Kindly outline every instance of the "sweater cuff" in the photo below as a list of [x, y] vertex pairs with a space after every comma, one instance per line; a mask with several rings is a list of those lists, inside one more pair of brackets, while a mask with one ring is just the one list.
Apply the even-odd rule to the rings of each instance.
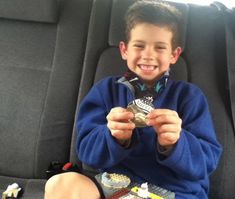
[[173, 147], [169, 149], [167, 149], [162, 146], [158, 143], [157, 144], [157, 149], [158, 153], [166, 157], [170, 155], [172, 150], [174, 147]]
[[117, 140], [117, 141], [120, 145], [126, 149], [130, 147], [131, 143], [131, 139], [126, 139], [128, 140]]

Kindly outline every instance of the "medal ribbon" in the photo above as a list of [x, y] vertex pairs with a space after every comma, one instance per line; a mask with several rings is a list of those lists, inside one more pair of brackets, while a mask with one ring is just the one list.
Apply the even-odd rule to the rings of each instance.
[[169, 78], [169, 71], [165, 72], [165, 73], [159, 80], [155, 82], [154, 86], [153, 86], [150, 88], [144, 83], [143, 82], [140, 77], [139, 77], [134, 73], [132, 71], [128, 70], [124, 75], [124, 76], [129, 83], [134, 87], [135, 93], [135, 97], [136, 99], [140, 98], [144, 98], [149, 100], [152, 101], [157, 98], [158, 95], [163, 91], [167, 84], [167, 82]]

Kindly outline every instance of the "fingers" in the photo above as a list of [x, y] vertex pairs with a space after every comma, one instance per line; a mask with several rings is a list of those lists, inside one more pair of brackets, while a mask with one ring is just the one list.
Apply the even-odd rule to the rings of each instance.
[[110, 130], [118, 130], [122, 131], [127, 130], [133, 130], [135, 128], [135, 124], [131, 122], [123, 122], [109, 121], [107, 125]]
[[171, 132], [161, 132], [163, 133], [158, 133], [158, 138], [157, 136], [158, 142], [161, 146], [171, 146], [175, 144], [178, 140], [180, 136], [180, 134], [179, 133]]
[[[160, 145], [165, 146], [171, 146], [175, 144], [179, 138], [180, 136], [182, 121], [178, 115], [179, 114], [175, 111], [167, 109], [156, 109], [150, 112], [147, 116], [147, 125], [152, 126], [157, 134], [158, 134], [157, 138]], [[107, 126], [114, 137], [119, 140], [128, 139], [130, 139], [132, 135], [133, 129], [135, 128], [135, 124], [130, 121], [134, 118], [134, 114], [128, 111], [124, 108], [118, 107], [111, 109], [110, 113], [107, 116]]]
[[132, 136], [132, 130], [112, 130], [110, 131], [112, 135], [112, 136], [116, 138], [118, 140], [129, 140]]
[[178, 124], [180, 127], [182, 122], [181, 119], [179, 117], [177, 112], [172, 110], [166, 109], [155, 109], [147, 115], [147, 124], [150, 126], [154, 126], [164, 124]]
[[163, 133], [172, 132], [172, 133], [181, 131], [181, 126], [177, 124], [162, 124], [155, 126], [155, 127], [158, 133]]
[[112, 109], [111, 109], [110, 113], [107, 115], [106, 119], [109, 121], [127, 121], [133, 119], [134, 116], [133, 113], [132, 113], [121, 107], [116, 107]]
[[147, 115], [147, 125], [152, 126], [155, 130], [155, 131], [158, 135], [157, 137], [158, 141], [161, 146], [171, 146], [175, 144], [178, 140], [180, 136], [182, 121], [177, 112], [172, 110], [166, 109], [156, 109]]
[[110, 113], [108, 114], [106, 118], [108, 122], [107, 125], [112, 135], [113, 136], [117, 139], [130, 139], [132, 135], [132, 132], [135, 127], [135, 124], [130, 120], [134, 117], [133, 113], [130, 112], [125, 109], [120, 107], [116, 107], [116, 108], [111, 109]]
[[161, 116], [173, 116], [178, 117], [178, 113], [175, 111], [168, 109], [154, 109], [154, 110], [150, 112], [147, 116], [147, 118], [151, 119]]

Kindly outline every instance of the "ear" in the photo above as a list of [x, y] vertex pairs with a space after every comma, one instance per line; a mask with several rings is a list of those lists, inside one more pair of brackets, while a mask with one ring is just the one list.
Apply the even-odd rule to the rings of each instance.
[[177, 61], [179, 57], [182, 52], [182, 48], [181, 47], [177, 47], [172, 53], [171, 64], [175, 64]]
[[119, 44], [119, 49], [123, 60], [126, 60], [127, 58], [127, 46], [125, 42], [121, 41]]

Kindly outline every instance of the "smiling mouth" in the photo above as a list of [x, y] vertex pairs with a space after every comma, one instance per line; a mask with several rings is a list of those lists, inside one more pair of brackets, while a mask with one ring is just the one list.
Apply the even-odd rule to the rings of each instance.
[[157, 66], [155, 65], [151, 65], [139, 64], [138, 67], [142, 70], [148, 72], [150, 72], [156, 69]]

